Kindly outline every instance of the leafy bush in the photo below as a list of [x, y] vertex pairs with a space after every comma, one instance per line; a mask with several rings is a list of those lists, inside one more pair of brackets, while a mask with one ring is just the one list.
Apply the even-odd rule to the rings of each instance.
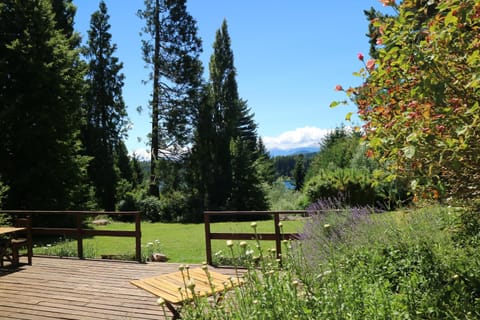
[[296, 191], [292, 189], [287, 188], [283, 179], [278, 179], [270, 186], [265, 187], [270, 210], [274, 211], [289, 210], [301, 210], [305, 208], [302, 204], [302, 193]]
[[174, 190], [168, 193], [160, 195], [160, 200], [161, 204], [160, 211], [160, 221], [168, 222], [175, 221], [180, 221], [184, 220], [185, 213], [188, 211], [188, 198], [183, 192]]
[[345, 195], [347, 203], [351, 205], [375, 205], [378, 200], [381, 200], [381, 196], [377, 194], [374, 185], [374, 181], [368, 171], [355, 169], [336, 169], [334, 170], [322, 170], [314, 177], [307, 182], [304, 187], [304, 191], [310, 202], [314, 202], [319, 199], [337, 197], [340, 195]]
[[157, 222], [161, 220], [161, 211], [162, 205], [161, 201], [157, 197], [149, 196], [142, 200], [141, 200], [139, 204], [140, 210], [142, 214], [142, 219], [154, 222]]

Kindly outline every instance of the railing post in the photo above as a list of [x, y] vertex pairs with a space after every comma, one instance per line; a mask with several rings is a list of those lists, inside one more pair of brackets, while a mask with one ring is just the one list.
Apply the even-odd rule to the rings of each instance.
[[280, 213], [276, 212], [274, 214], [275, 231], [275, 235], [276, 249], [277, 259], [281, 259], [281, 231], [279, 223], [280, 223], [279, 214]]
[[135, 215], [135, 228], [136, 248], [136, 259], [138, 262], [142, 262], [141, 249], [141, 217], [140, 212], [136, 212]]
[[208, 213], [209, 212], [204, 212], [204, 219], [205, 233], [206, 253], [206, 261], [208, 265], [212, 265], [212, 256], [211, 247], [210, 228], [210, 217]]
[[82, 214], [81, 214], [77, 212], [76, 214], [77, 226], [77, 250], [78, 258], [83, 259], [84, 259], [83, 244], [83, 232], [82, 230], [83, 218]]

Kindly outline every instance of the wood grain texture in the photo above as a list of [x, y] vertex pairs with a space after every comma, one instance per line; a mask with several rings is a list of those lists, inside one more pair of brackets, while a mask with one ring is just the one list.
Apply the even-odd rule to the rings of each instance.
[[[130, 281], [174, 272], [178, 270], [179, 264], [167, 263], [151, 263], [143, 264], [132, 262], [93, 260], [84, 260], [60, 258], [34, 257], [32, 266], [22, 265], [17, 269], [4, 268], [0, 269], [0, 319], [23, 319], [27, 320], [60, 319], [119, 319], [123, 320], [132, 319], [163, 319], [163, 313], [161, 309], [156, 303], [157, 298], [152, 294], [131, 284]], [[235, 272], [231, 269], [221, 268], [219, 272], [233, 276]], [[212, 271], [216, 269], [211, 267]]]

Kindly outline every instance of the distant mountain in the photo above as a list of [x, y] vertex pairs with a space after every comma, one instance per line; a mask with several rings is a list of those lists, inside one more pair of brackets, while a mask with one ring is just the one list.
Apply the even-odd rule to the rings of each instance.
[[269, 152], [271, 157], [282, 156], [287, 156], [301, 154], [315, 153], [319, 151], [321, 149], [318, 147], [298, 147], [300, 148], [284, 149], [270, 149]]

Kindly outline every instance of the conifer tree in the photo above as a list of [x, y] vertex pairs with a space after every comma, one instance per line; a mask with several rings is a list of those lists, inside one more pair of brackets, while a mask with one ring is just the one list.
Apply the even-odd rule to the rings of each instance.
[[73, 48], [71, 42], [57, 26], [51, 0], [24, 1], [6, 0], [0, 3], [0, 123], [2, 133], [0, 144], [0, 175], [9, 189], [8, 196], [4, 207], [18, 209], [63, 209], [80, 208], [84, 191], [86, 158], [80, 155], [81, 145], [79, 138], [79, 131], [82, 120], [81, 99], [84, 87], [84, 69], [80, 59], [78, 50]]
[[302, 190], [304, 184], [305, 178], [305, 171], [304, 156], [305, 155], [301, 154], [300, 155], [296, 157], [296, 160], [293, 174], [295, 182], [295, 190], [298, 191]]
[[253, 119], [253, 115], [245, 102], [239, 98], [234, 59], [227, 23], [225, 20], [217, 32], [209, 65], [210, 75], [209, 83], [205, 88], [205, 95], [197, 115], [197, 128], [192, 158], [197, 162], [197, 182], [199, 195], [206, 209], [259, 210], [264, 209], [266, 205], [254, 162], [258, 159], [256, 125]]
[[89, 167], [89, 175], [95, 187], [99, 206], [104, 209], [110, 211], [115, 210], [116, 197], [115, 193], [117, 182], [119, 178], [115, 169], [115, 154], [122, 143], [122, 138], [125, 134], [126, 128], [126, 108], [122, 96], [122, 91], [124, 76], [121, 72], [123, 65], [115, 55], [116, 45], [111, 43], [109, 17], [105, 1], [100, 1], [99, 10], [93, 13], [91, 17], [90, 28], [88, 32], [88, 40], [85, 52], [89, 65], [87, 77], [88, 89], [86, 97], [87, 121], [83, 134], [86, 154], [92, 158]]
[[152, 71], [149, 79], [153, 85], [152, 98], [150, 103], [152, 116], [151, 147], [151, 162], [149, 195], [159, 196], [159, 183], [156, 168], [160, 155], [176, 154], [186, 143], [190, 142], [192, 114], [197, 102], [198, 92], [201, 82], [202, 67], [199, 58], [201, 50], [201, 41], [198, 37], [196, 22], [186, 10], [186, 0], [144, 0], [145, 8], [139, 11], [137, 15], [145, 21], [143, 32], [146, 38], [142, 40], [143, 46], [143, 58]]
[[256, 170], [260, 180], [260, 182], [264, 183], [271, 184], [275, 181], [276, 176], [274, 160], [270, 156], [270, 155], [265, 146], [262, 139], [259, 137], [257, 144], [257, 159], [255, 163]]

